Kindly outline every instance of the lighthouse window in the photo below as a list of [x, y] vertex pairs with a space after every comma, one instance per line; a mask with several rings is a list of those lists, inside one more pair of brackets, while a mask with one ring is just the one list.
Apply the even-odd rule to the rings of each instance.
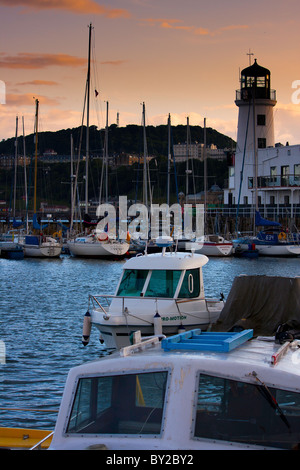
[[266, 124], [266, 116], [263, 114], [258, 114], [257, 117], [257, 125], [260, 126], [265, 126]]
[[266, 138], [258, 138], [258, 147], [259, 149], [266, 148]]
[[265, 77], [257, 77], [257, 87], [264, 87], [266, 86], [266, 82]]

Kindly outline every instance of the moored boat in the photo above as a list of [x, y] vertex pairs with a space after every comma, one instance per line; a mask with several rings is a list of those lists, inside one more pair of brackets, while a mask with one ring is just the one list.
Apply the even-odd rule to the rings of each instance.
[[70, 252], [73, 256], [80, 257], [89, 257], [93, 258], [110, 257], [124, 257], [128, 251], [129, 245], [126, 240], [122, 241], [113, 240], [108, 238], [107, 234], [101, 234], [107, 236], [101, 238], [96, 236], [95, 234], [91, 234], [86, 236], [80, 236], [72, 240], [67, 240], [67, 247]]
[[48, 449], [50, 445], [53, 433], [53, 431], [36, 429], [20, 428], [0, 428], [0, 450], [6, 449], [13, 450], [27, 450], [44, 449]]
[[273, 256], [294, 257], [300, 255], [300, 242], [298, 233], [291, 233], [283, 229], [283, 227], [277, 221], [270, 221], [261, 217], [260, 213], [256, 210], [255, 217], [255, 227], [265, 227], [256, 234], [251, 236], [239, 237], [233, 240], [234, 250], [240, 252], [247, 251], [250, 244], [255, 246], [260, 256]]
[[24, 251], [22, 246], [17, 242], [1, 242], [0, 240], [0, 256], [1, 258], [17, 260], [25, 258], [24, 257]]
[[193, 241], [186, 243], [186, 251], [193, 251], [197, 253], [203, 254], [209, 257], [212, 256], [230, 256], [233, 251], [233, 244], [230, 240], [226, 240], [225, 238], [218, 235], [205, 235], [205, 236], [198, 238]]
[[205, 255], [177, 252], [166, 252], [164, 248], [161, 253], [137, 256], [128, 260], [123, 267], [123, 271], [116, 290], [115, 295], [89, 295], [92, 307], [84, 319], [85, 324], [83, 335], [83, 343], [88, 344], [92, 324], [99, 330], [100, 334], [108, 348], [119, 348], [130, 344], [130, 335], [137, 330], [141, 331], [142, 336], [149, 336], [160, 330], [165, 335], [176, 334], [181, 328], [190, 329], [197, 327], [206, 328], [216, 321], [224, 305], [222, 300], [205, 298], [202, 268], [209, 260]]
[[24, 256], [27, 257], [52, 258], [56, 258], [60, 256], [62, 249], [62, 244], [52, 237], [48, 236], [32, 235], [27, 235], [19, 241], [24, 250]]
[[299, 345], [299, 340], [278, 344], [270, 337], [253, 338], [253, 330], [249, 329], [241, 332], [223, 333], [205, 332], [194, 330], [167, 338], [154, 337], [126, 347], [111, 355], [70, 369], [66, 383], [50, 450], [154, 450], [221, 450], [298, 449], [300, 440]]

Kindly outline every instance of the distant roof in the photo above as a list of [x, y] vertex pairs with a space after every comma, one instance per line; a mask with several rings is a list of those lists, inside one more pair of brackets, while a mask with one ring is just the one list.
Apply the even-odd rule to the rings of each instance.
[[255, 59], [255, 63], [250, 66], [242, 70], [241, 75], [248, 76], [256, 77], [261, 76], [270, 75], [270, 70], [261, 66], [257, 63], [257, 59]]

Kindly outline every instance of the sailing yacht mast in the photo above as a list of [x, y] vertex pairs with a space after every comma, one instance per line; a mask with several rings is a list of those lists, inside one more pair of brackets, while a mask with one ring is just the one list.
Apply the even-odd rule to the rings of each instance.
[[190, 135], [189, 128], [189, 117], [187, 117], [187, 133], [186, 152], [186, 197], [188, 196], [189, 188], [189, 160], [190, 142], [190, 138], [189, 133]]
[[38, 141], [38, 116], [39, 102], [37, 98], [35, 102], [36, 103], [36, 107], [35, 124], [35, 164], [34, 183], [34, 214], [36, 214], [36, 204], [37, 182], [37, 161]]
[[92, 25], [90, 22], [89, 29], [89, 34], [88, 57], [88, 61], [87, 84], [87, 118], [86, 141], [86, 164], [85, 187], [85, 212], [88, 213], [88, 176], [89, 154], [89, 119], [90, 97], [90, 72], [91, 50], [91, 39]]
[[207, 227], [206, 228], [207, 220], [207, 158], [206, 139], [206, 118], [204, 118], [204, 156], [203, 154], [204, 160], [204, 233], [206, 233]]
[[24, 171], [24, 175], [25, 193], [25, 197], [26, 217], [26, 231], [28, 234], [28, 202], [27, 185], [27, 181], [26, 162], [26, 148], [25, 133], [24, 120], [24, 116], [22, 116], [23, 136], [23, 153]]
[[15, 144], [15, 153], [14, 178], [14, 194], [13, 213], [13, 217], [15, 217], [16, 205], [16, 190], [17, 178], [16, 180], [17, 172], [17, 168], [18, 150], [18, 115], [16, 118], [16, 125]]
[[168, 152], [167, 171], [167, 204], [169, 207], [170, 197], [170, 170], [171, 150], [171, 118], [169, 113], [168, 118]]
[[105, 193], [105, 202], [108, 203], [108, 120], [109, 104], [107, 100], [106, 105], [106, 120], [105, 139], [105, 182], [106, 186]]
[[148, 206], [148, 200], [147, 175], [147, 154], [146, 137], [145, 116], [145, 105], [144, 101], [142, 105], [143, 107], [143, 131], [144, 147], [144, 151], [143, 172], [143, 203], [147, 208]]

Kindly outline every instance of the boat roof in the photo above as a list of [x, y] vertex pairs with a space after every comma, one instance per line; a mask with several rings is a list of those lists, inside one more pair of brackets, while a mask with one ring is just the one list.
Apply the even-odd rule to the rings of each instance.
[[147, 254], [138, 256], [131, 258], [124, 264], [123, 269], [167, 270], [180, 270], [198, 268], [204, 266], [208, 261], [208, 257], [204, 255], [200, 254], [181, 252], [165, 252], [159, 253]]
[[[207, 332], [204, 340], [206, 347], [197, 346], [198, 337], [202, 335], [201, 330], [196, 329], [161, 340], [155, 336], [136, 344], [124, 348], [106, 357], [73, 368], [71, 373], [74, 378], [85, 374], [128, 373], [138, 370], [165, 369], [175, 367], [185, 371], [200, 370], [204, 373], [222, 376], [238, 380], [251, 376], [255, 382], [255, 373], [262, 374], [267, 383], [300, 392], [300, 340], [292, 343], [278, 344], [274, 341], [274, 337], [261, 337], [251, 338], [254, 330], [247, 330], [237, 333], [224, 333], [226, 337], [221, 340], [223, 346], [215, 348], [215, 332]], [[231, 346], [224, 346], [224, 341], [228, 343], [228, 336]], [[173, 343], [174, 347], [168, 347]]]

